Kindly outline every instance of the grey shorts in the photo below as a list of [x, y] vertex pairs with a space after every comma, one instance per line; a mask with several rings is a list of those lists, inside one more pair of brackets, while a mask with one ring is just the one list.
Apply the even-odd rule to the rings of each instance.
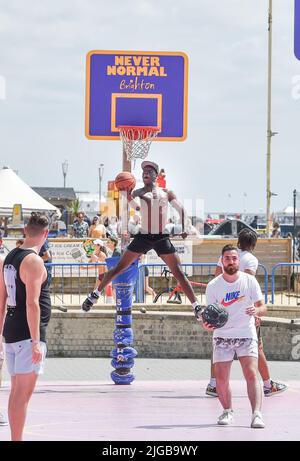
[[38, 375], [43, 374], [45, 361], [47, 350], [46, 344], [44, 342], [40, 342], [42, 353], [42, 359], [39, 363], [35, 364], [32, 361], [32, 342], [30, 338], [26, 340], [20, 341], [13, 343], [4, 344], [5, 348], [6, 364], [8, 372], [12, 376], [19, 374], [28, 374], [33, 372]]
[[213, 339], [213, 363], [219, 362], [223, 362], [232, 361], [234, 358], [236, 352], [237, 357], [241, 357], [245, 356], [258, 358], [258, 341], [254, 339], [250, 338], [221, 338], [217, 337]]

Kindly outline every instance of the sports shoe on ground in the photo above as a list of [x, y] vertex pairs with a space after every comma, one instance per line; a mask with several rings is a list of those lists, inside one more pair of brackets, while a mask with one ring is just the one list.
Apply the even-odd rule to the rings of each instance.
[[0, 426], [4, 426], [8, 425], [8, 422], [5, 416], [1, 411], [0, 414]]
[[83, 303], [82, 306], [82, 310], [86, 312], [90, 311], [90, 310], [93, 306], [98, 300], [99, 299], [99, 295], [95, 292], [91, 292]]
[[229, 409], [226, 410], [225, 409], [218, 419], [217, 424], [220, 425], [228, 425], [232, 423], [233, 421], [233, 410]]
[[251, 424], [251, 428], [264, 428], [265, 426], [265, 424], [263, 420], [262, 415], [260, 411], [255, 411], [252, 416]]
[[218, 393], [217, 392], [216, 387], [211, 386], [209, 382], [209, 384], [207, 386], [205, 394], [210, 396], [217, 397], [218, 397]]
[[271, 387], [269, 388], [264, 387], [264, 393], [265, 397], [267, 397], [284, 392], [287, 388], [287, 387], [285, 384], [277, 382], [271, 380]]

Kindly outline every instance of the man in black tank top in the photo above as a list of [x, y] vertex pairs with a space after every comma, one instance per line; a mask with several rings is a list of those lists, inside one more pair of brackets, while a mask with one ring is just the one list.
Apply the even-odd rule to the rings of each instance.
[[[1, 388], [2, 378], [2, 371], [4, 360], [4, 352], [2, 339], [2, 335], [0, 335], [0, 386]], [[8, 425], [8, 422], [6, 417], [2, 411], [0, 411], [0, 426], [3, 426]], [[0, 252], [0, 274], [2, 269], [4, 260], [4, 254], [3, 256]], [[1, 242], [1, 236], [0, 238], [0, 244]]]
[[0, 274], [0, 335], [2, 334], [5, 341], [5, 351], [7, 368], [11, 378], [11, 388], [8, 411], [11, 430], [11, 440], [16, 441], [22, 440], [28, 404], [35, 387], [38, 376], [43, 372], [43, 366], [46, 354], [46, 328], [49, 322], [51, 313], [51, 304], [46, 270], [43, 261], [38, 255], [40, 250], [48, 235], [48, 219], [38, 213], [33, 213], [25, 229], [25, 239], [23, 245], [11, 251], [5, 259]]

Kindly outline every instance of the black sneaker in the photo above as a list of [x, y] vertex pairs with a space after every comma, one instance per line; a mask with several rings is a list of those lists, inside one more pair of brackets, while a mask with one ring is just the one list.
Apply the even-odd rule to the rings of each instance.
[[98, 300], [99, 299], [99, 295], [95, 292], [91, 292], [83, 303], [82, 306], [82, 310], [86, 312], [90, 311], [90, 310], [93, 306]]
[[271, 380], [271, 387], [269, 388], [264, 387], [264, 393], [265, 397], [267, 397], [284, 392], [287, 388], [287, 387], [285, 384], [277, 382], [275, 382]]

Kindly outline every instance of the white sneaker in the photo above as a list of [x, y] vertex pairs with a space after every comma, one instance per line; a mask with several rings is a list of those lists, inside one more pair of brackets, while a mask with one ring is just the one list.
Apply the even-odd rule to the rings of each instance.
[[252, 428], [264, 428], [265, 426], [265, 424], [263, 420], [262, 415], [260, 411], [255, 411], [252, 416], [251, 427]]
[[222, 414], [218, 419], [217, 423], [219, 424], [217, 425], [228, 425], [232, 423], [233, 421], [233, 410], [231, 409], [225, 409]]
[[3, 413], [0, 412], [0, 426], [4, 426], [8, 425], [8, 422], [6, 418]]

